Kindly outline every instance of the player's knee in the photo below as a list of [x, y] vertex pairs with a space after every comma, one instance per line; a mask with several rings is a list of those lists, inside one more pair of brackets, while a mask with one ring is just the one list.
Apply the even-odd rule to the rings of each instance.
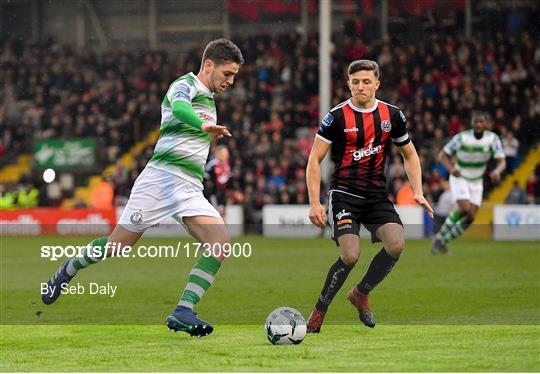
[[404, 248], [404, 240], [403, 240], [399, 238], [390, 241], [385, 244], [385, 248], [387, 252], [388, 253], [392, 256], [394, 257], [398, 257], [402, 252]]
[[341, 256], [342, 261], [346, 264], [350, 266], [354, 266], [358, 260], [360, 255], [358, 251], [357, 253], [342, 253]]
[[228, 237], [223, 237], [219, 240], [215, 241], [211, 246], [212, 250], [211, 249], [212, 255], [212, 256], [221, 262], [223, 262], [226, 258], [231, 256], [232, 254], [232, 246], [230, 242], [230, 238], [227, 236]]
[[142, 233], [133, 232], [126, 229], [119, 225], [118, 224], [109, 236], [107, 241], [110, 243], [114, 243], [119, 246], [133, 246], [139, 239]]
[[343, 246], [341, 252], [341, 258], [344, 263], [350, 266], [354, 266], [358, 260], [360, 255], [360, 251], [357, 243], [350, 243], [350, 245]]
[[469, 214], [469, 213], [471, 209], [471, 204], [467, 201], [460, 201], [458, 204], [458, 213], [463, 217]]
[[465, 222], [468, 224], [472, 223], [474, 220], [476, 216], [476, 212], [469, 210], [465, 216]]

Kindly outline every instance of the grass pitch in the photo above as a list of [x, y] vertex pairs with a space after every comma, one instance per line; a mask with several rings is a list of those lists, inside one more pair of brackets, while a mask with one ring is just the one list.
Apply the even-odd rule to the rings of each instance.
[[[60, 264], [39, 257], [39, 247], [46, 244], [85, 244], [90, 238], [77, 237], [44, 237], [40, 238], [1, 238], [1, 339], [0, 371], [386, 371], [540, 371], [540, 244], [531, 242], [509, 243], [461, 239], [452, 244], [452, 256], [436, 258], [430, 254], [428, 241], [407, 241], [405, 252], [389, 277], [374, 291], [371, 300], [378, 324], [375, 330], [360, 326], [355, 311], [345, 298], [345, 293], [361, 278], [378, 247], [363, 241], [361, 259], [332, 305], [320, 335], [308, 335], [300, 346], [272, 346], [266, 340], [262, 326], [268, 313], [275, 307], [287, 305], [297, 308], [307, 317], [317, 297], [329, 266], [337, 259], [338, 251], [329, 239], [279, 239], [243, 238], [239, 241], [252, 243], [252, 257], [227, 260], [198, 309], [199, 315], [215, 324], [215, 331], [210, 337], [196, 338], [168, 331], [162, 322], [178, 300], [194, 258], [145, 259], [139, 258], [111, 259], [81, 272], [72, 282], [86, 285], [90, 282], [110, 283], [119, 287], [114, 298], [104, 295], [64, 295], [52, 306], [41, 305], [39, 284], [47, 279]], [[167, 239], [158, 243], [175, 245], [180, 239]], [[140, 244], [155, 244], [155, 240], [143, 239]]]
[[538, 371], [540, 352], [538, 347], [540, 334], [538, 326], [379, 326], [372, 330], [360, 326], [338, 325], [326, 326], [322, 334], [309, 336], [299, 346], [272, 346], [265, 340], [261, 326], [231, 325], [219, 326], [213, 334], [205, 338], [194, 338], [178, 333], [168, 333], [163, 326], [108, 326], [2, 326], [2, 371], [260, 371], [461, 371]]

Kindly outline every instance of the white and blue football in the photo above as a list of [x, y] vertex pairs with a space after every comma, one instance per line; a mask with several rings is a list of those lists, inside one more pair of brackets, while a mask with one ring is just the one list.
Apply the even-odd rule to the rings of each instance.
[[306, 335], [307, 327], [306, 321], [300, 312], [294, 308], [290, 307], [279, 307], [272, 311], [266, 319], [265, 330], [268, 340], [275, 345], [281, 345], [300, 344]]

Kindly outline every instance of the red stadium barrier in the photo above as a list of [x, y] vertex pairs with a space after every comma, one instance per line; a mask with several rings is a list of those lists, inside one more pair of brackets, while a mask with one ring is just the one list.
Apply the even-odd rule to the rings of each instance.
[[28, 236], [51, 235], [102, 235], [109, 234], [114, 227], [116, 220], [115, 210], [75, 209], [43, 208], [19, 210], [0, 210], [0, 234], [3, 236]]

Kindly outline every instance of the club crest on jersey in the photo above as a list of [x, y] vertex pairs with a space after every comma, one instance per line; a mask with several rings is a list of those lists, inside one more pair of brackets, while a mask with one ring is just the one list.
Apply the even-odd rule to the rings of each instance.
[[323, 119], [322, 120], [322, 126], [324, 127], [328, 127], [330, 126], [334, 119], [334, 118], [331, 113], [327, 113]]
[[385, 132], [387, 133], [391, 131], [392, 125], [390, 121], [388, 120], [384, 120], [382, 121], [381, 122], [381, 129]]
[[130, 219], [131, 223], [135, 225], [140, 224], [142, 223], [142, 219], [143, 217], [141, 212], [134, 212], [130, 217]]

